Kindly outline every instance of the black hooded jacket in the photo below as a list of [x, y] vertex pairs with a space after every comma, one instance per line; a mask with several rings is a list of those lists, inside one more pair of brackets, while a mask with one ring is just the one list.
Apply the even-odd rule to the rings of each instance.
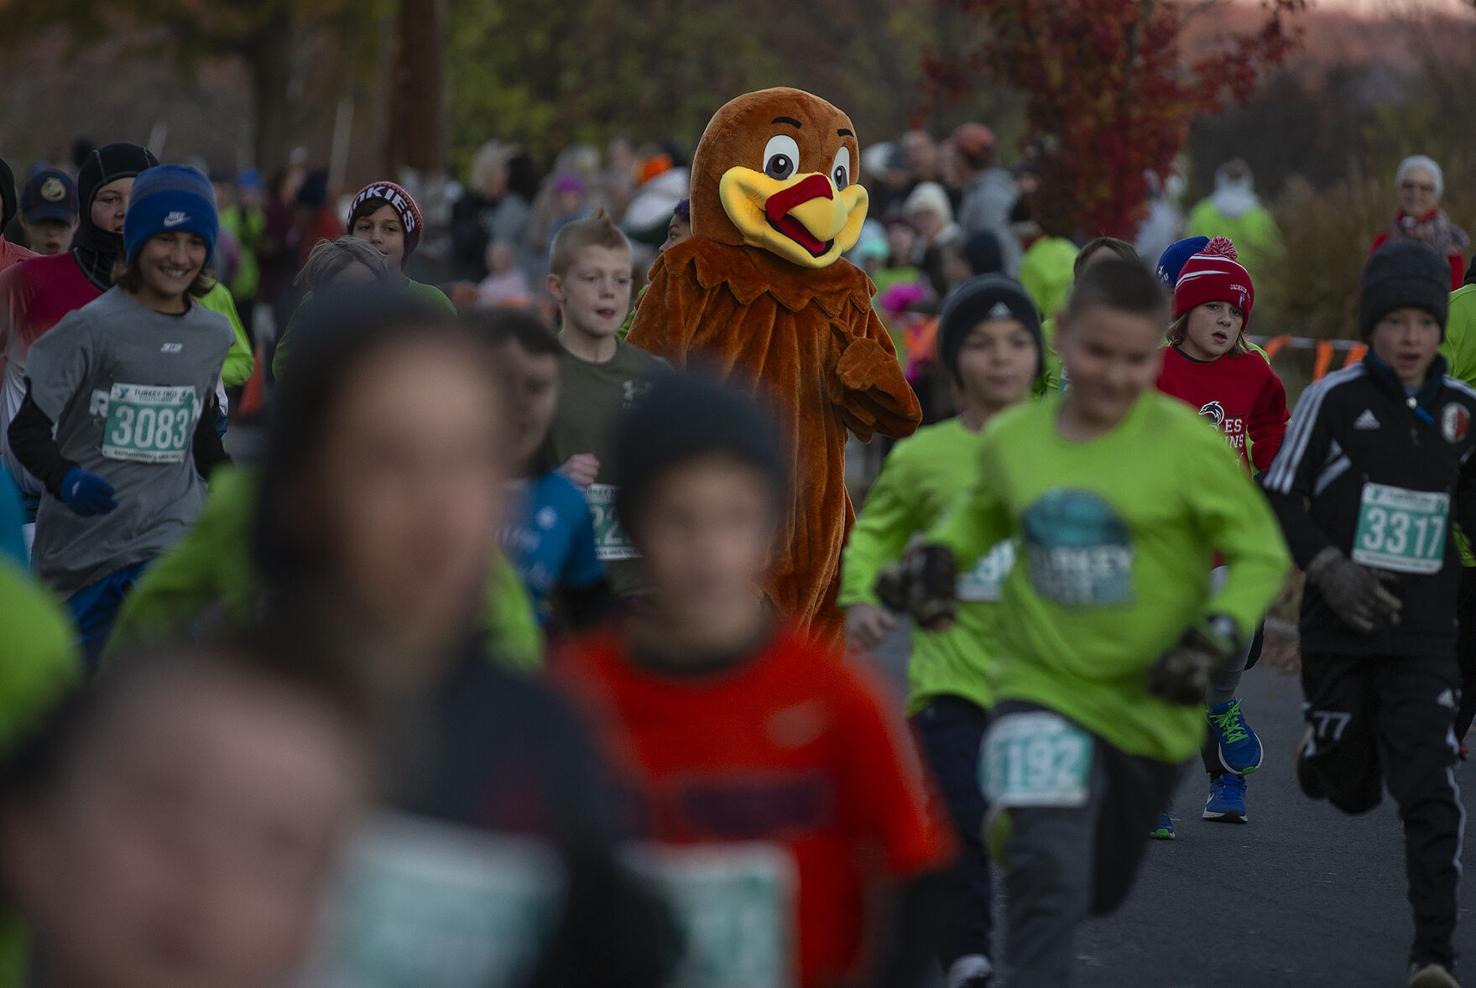
[[87, 278], [102, 292], [112, 287], [114, 266], [124, 257], [123, 234], [104, 231], [92, 223], [91, 210], [95, 196], [102, 187], [119, 179], [133, 177], [159, 163], [147, 148], [127, 143], [115, 143], [91, 150], [78, 171], [77, 184], [80, 215], [79, 224], [73, 239], [71, 254]]
[[1455, 654], [1457, 590], [1462, 568], [1450, 528], [1458, 521], [1468, 534], [1476, 529], [1476, 390], [1445, 374], [1444, 358], [1437, 358], [1421, 391], [1409, 396], [1389, 366], [1371, 353], [1361, 363], [1325, 377], [1303, 393], [1276, 461], [1259, 479], [1279, 519], [1296, 564], [1304, 570], [1322, 550], [1333, 545], [1356, 562], [1398, 576], [1393, 591], [1403, 603], [1399, 624], [1366, 634], [1357, 633], [1332, 612], [1310, 582], [1303, 597], [1301, 625], [1303, 654], [1424, 657]]

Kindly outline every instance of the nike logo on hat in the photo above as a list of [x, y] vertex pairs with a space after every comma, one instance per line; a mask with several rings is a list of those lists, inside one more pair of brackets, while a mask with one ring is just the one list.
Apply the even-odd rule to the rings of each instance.
[[172, 211], [165, 216], [163, 220], [163, 224], [166, 228], [170, 228], [178, 226], [188, 221], [190, 216], [185, 212], [181, 211]]

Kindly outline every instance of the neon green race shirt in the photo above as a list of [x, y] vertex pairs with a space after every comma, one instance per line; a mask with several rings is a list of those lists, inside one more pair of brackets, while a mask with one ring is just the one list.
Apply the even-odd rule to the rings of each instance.
[[[1147, 670], [1191, 627], [1212, 613], [1229, 615], [1247, 641], [1288, 571], [1289, 557], [1273, 514], [1220, 436], [1186, 405], [1155, 391], [1142, 395], [1115, 429], [1090, 443], [1062, 438], [1057, 425], [1062, 399], [1054, 396], [1010, 409], [985, 430], [974, 486], [927, 538], [950, 547], [962, 572], [1003, 539], [1014, 540], [1018, 562], [1004, 583], [995, 680], [997, 698], [1032, 701], [1062, 714], [1127, 753], [1178, 763], [1198, 751], [1206, 729], [1202, 707], [1173, 705], [1148, 693]], [[1215, 550], [1225, 556], [1230, 575], [1220, 593], [1211, 594], [1209, 579]]]
[[[926, 428], [897, 444], [889, 455], [859, 514], [844, 555], [839, 605], [880, 604], [873, 590], [880, 567], [898, 558], [912, 536], [936, 524], [967, 488], [977, 471], [982, 432], [972, 432], [956, 418]], [[996, 647], [995, 636], [1003, 578], [1013, 559], [1013, 545], [1006, 540], [959, 581], [958, 625], [941, 634], [914, 628], [912, 654], [908, 665], [909, 712], [916, 712], [931, 699], [944, 695], [959, 696], [987, 709], [994, 700], [986, 677]]]

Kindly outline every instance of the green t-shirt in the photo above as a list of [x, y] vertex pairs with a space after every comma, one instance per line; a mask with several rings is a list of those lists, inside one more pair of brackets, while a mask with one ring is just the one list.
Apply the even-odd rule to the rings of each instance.
[[[301, 300], [287, 326], [277, 341], [272, 362], [272, 372], [274, 377], [279, 380], [283, 377], [284, 368], [287, 362], [288, 353], [298, 328], [298, 314], [304, 311], [313, 297], [309, 292]], [[456, 310], [449, 297], [437, 287], [406, 278], [404, 284], [405, 291], [414, 298], [431, 307], [443, 309], [454, 315]]]
[[[240, 627], [252, 621], [258, 600], [258, 583], [250, 555], [250, 533], [256, 498], [256, 475], [251, 469], [219, 469], [213, 474], [204, 508], [194, 526], [168, 553], [156, 560], [124, 601], [107, 646], [110, 654], [135, 644], [188, 636], [193, 625], [205, 619]], [[495, 656], [509, 667], [531, 671], [542, 665], [543, 639], [531, 602], [514, 568], [498, 555], [487, 589], [484, 625]]]
[[225, 316], [231, 326], [233, 336], [231, 346], [221, 371], [221, 381], [227, 388], [242, 387], [250, 378], [254, 370], [254, 355], [231, 293], [222, 283], [216, 283], [213, 288], [198, 300], [202, 307]]
[[639, 592], [646, 586], [637, 554], [613, 510], [612, 458], [609, 446], [614, 425], [623, 412], [638, 402], [648, 389], [652, 380], [670, 368], [664, 361], [623, 340], [618, 340], [613, 358], [601, 363], [586, 361], [565, 350], [559, 357], [559, 403], [545, 443], [543, 459], [547, 469], [557, 469], [575, 455], [592, 454], [600, 461], [599, 474], [586, 493], [595, 522], [597, 554], [605, 566], [613, 592], [623, 595]]
[[[0, 647], [0, 757], [4, 754], [67, 689], [80, 680], [82, 669], [72, 625], [56, 600], [9, 560], [0, 558], [0, 628], [5, 629]], [[22, 985], [26, 953], [24, 932], [18, 920], [0, 907], [0, 988]]]
[[[857, 519], [844, 555], [839, 605], [880, 604], [873, 590], [880, 567], [898, 558], [912, 537], [937, 523], [969, 487], [976, 473], [983, 432], [971, 432], [959, 419], [953, 419], [925, 428], [894, 446]], [[1003, 580], [1013, 560], [1013, 544], [1006, 539], [959, 580], [958, 623], [947, 632], [934, 633], [915, 628], [908, 671], [910, 712], [916, 712], [928, 701], [943, 694], [961, 697], [987, 709], [994, 700], [987, 678], [997, 646], [995, 642]]]
[[[1202, 707], [1174, 705], [1148, 694], [1147, 671], [1190, 628], [1212, 613], [1231, 616], [1247, 640], [1278, 590], [1289, 566], [1289, 555], [1269, 506], [1217, 432], [1186, 405], [1154, 391], [1141, 396], [1115, 430], [1089, 443], [1070, 442], [1059, 433], [1060, 396], [1018, 406], [995, 419], [983, 438], [975, 485], [928, 538], [952, 548], [961, 571], [1006, 537], [1015, 541], [1018, 562], [1005, 582], [995, 696], [1041, 703], [1128, 753], [1178, 763], [1198, 751], [1206, 728]], [[1219, 593], [1210, 592], [1210, 571], [1217, 549], [1229, 565], [1229, 576]]]
[[[1471, 386], [1476, 386], [1476, 285], [1465, 285], [1451, 294], [1445, 337], [1439, 352], [1448, 362], [1447, 374]], [[1463, 530], [1456, 528], [1456, 541], [1464, 566], [1468, 568], [1476, 567], [1476, 557]]]
[[266, 219], [264, 211], [258, 208], [235, 206], [221, 211], [219, 215], [219, 225], [234, 236], [239, 246], [239, 256], [237, 270], [229, 286], [233, 296], [238, 299], [250, 300], [255, 298], [260, 284], [260, 270], [256, 252], [265, 233]]

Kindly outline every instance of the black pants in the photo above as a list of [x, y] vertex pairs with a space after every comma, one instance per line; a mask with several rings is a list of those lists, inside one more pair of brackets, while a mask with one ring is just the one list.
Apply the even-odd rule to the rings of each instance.
[[1455, 735], [1458, 741], [1464, 739], [1476, 717], [1476, 568], [1464, 568], [1462, 574], [1459, 589], [1457, 616], [1459, 624], [1458, 655], [1462, 685], [1462, 700], [1455, 722]]
[[939, 959], [945, 973], [958, 960], [972, 954], [992, 959], [991, 877], [988, 853], [982, 842], [982, 830], [987, 807], [979, 782], [979, 764], [983, 737], [988, 724], [988, 714], [975, 704], [960, 697], [942, 696], [931, 701], [911, 720], [961, 849], [958, 861], [947, 877], [948, 917], [939, 946]]
[[1459, 696], [1459, 669], [1452, 657], [1410, 658], [1347, 658], [1314, 654], [1304, 656], [1302, 672], [1308, 730], [1299, 758], [1298, 777], [1304, 791], [1313, 798], [1325, 798], [1346, 814], [1364, 813], [1379, 804], [1385, 784], [1399, 806], [1405, 834], [1408, 892], [1417, 930], [1410, 960], [1453, 964], [1452, 938], [1457, 921], [1461, 842], [1465, 818], [1453, 769], [1458, 756], [1452, 727]]

